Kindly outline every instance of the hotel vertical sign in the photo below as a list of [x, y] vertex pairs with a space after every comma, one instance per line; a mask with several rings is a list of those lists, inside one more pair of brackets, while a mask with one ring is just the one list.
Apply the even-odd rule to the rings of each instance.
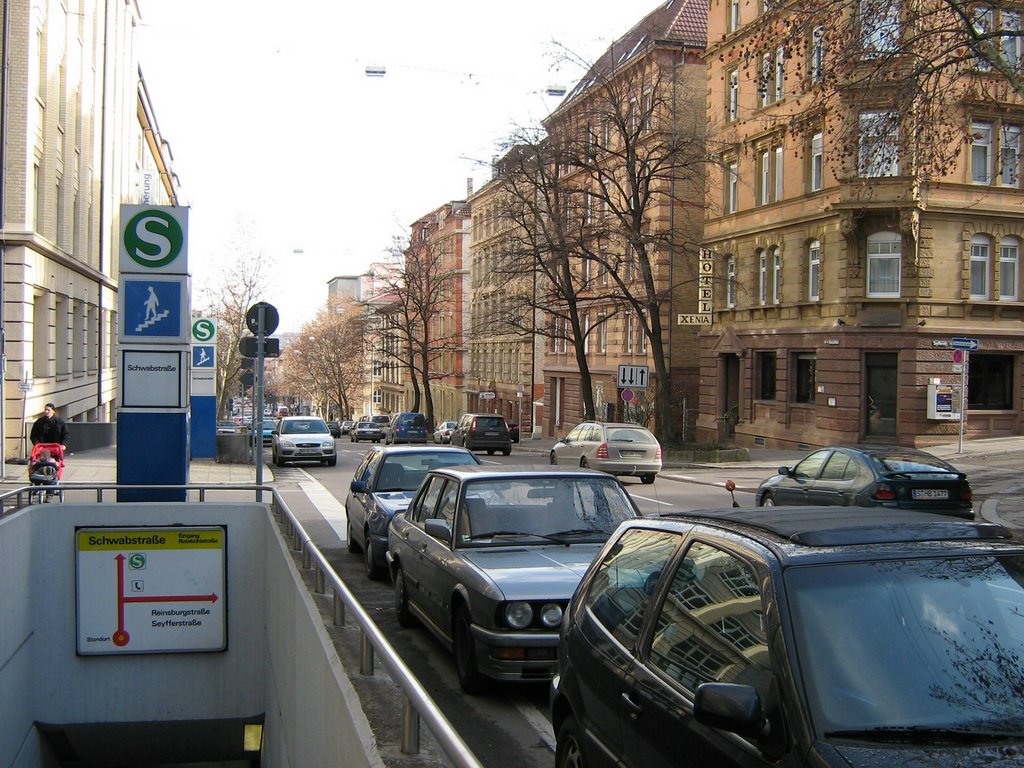
[[714, 252], [708, 249], [701, 248], [699, 253], [698, 270], [698, 303], [697, 312], [692, 314], [677, 314], [677, 325], [703, 325], [710, 326], [712, 322], [713, 300]]

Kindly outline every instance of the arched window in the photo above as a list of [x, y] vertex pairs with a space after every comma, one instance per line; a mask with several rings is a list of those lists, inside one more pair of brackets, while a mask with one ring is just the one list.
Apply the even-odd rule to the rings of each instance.
[[999, 282], [999, 299], [1006, 301], [1017, 301], [1019, 293], [1020, 270], [1019, 272], [1020, 249], [1019, 239], [1012, 237], [1004, 237], [1000, 243]]
[[990, 288], [991, 276], [991, 242], [989, 236], [977, 234], [971, 237], [970, 252], [969, 294], [971, 299], [986, 300], [991, 298]]
[[867, 236], [867, 296], [885, 298], [899, 297], [901, 288], [901, 236], [895, 232], [878, 232]]

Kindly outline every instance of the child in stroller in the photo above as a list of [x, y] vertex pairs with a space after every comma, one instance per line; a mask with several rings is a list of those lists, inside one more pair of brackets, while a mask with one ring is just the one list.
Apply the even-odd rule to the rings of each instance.
[[29, 503], [33, 503], [33, 495], [37, 504], [47, 501], [54, 495], [58, 495], [60, 501], [63, 501], [63, 490], [57, 488], [63, 473], [64, 463], [64, 453], [62, 445], [54, 443], [37, 443], [33, 448], [29, 465], [29, 478], [32, 486], [44, 486], [53, 487], [46, 490], [29, 491]]

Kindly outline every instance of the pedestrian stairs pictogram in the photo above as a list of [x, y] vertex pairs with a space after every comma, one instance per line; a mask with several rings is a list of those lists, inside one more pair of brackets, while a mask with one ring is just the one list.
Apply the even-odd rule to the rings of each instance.
[[136, 327], [135, 332], [138, 333], [149, 327], [150, 327], [159, 321], [167, 317], [171, 314], [171, 310], [166, 310], [156, 314], [156, 315]]

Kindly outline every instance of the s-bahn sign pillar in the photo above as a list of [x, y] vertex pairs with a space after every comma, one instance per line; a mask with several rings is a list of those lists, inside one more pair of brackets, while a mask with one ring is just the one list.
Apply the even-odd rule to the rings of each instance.
[[[189, 478], [189, 383], [191, 359], [191, 289], [187, 255], [187, 207], [122, 205], [120, 211], [120, 259], [118, 331], [119, 381], [117, 420], [117, 482], [121, 485], [187, 485]], [[185, 501], [185, 488], [160, 490], [119, 490], [118, 501]]]

